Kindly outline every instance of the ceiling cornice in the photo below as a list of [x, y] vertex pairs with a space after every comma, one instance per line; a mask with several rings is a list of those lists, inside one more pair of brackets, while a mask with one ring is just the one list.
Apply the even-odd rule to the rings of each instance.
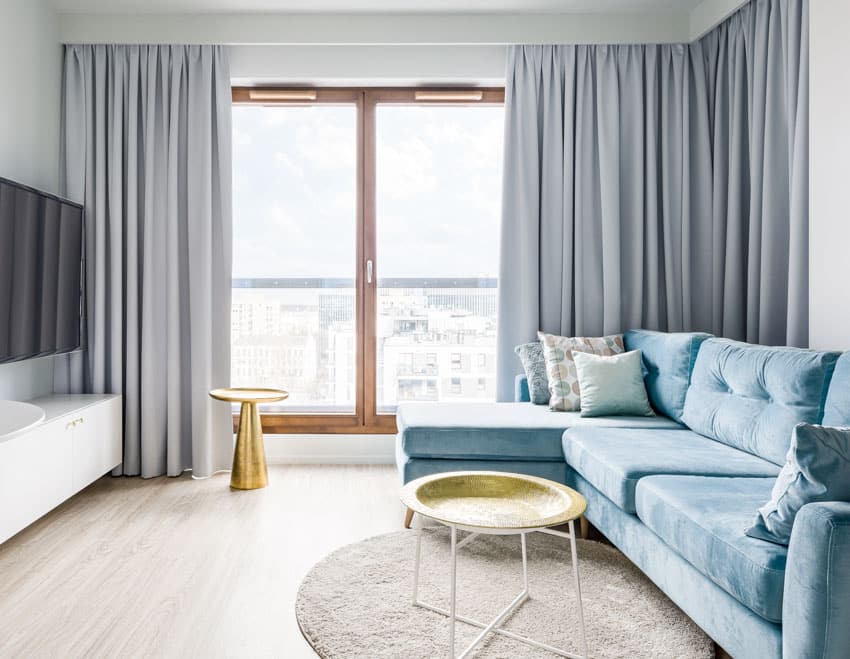
[[690, 13], [690, 28], [689, 41], [695, 41], [699, 39], [748, 2], [750, 0], [703, 0]]
[[749, 0], [704, 0], [692, 11], [616, 14], [292, 14], [92, 14], [70, 13], [58, 15], [59, 40], [63, 43], [174, 43], [271, 45], [276, 44], [311, 45], [497, 45], [523, 43], [687, 43], [699, 37]]

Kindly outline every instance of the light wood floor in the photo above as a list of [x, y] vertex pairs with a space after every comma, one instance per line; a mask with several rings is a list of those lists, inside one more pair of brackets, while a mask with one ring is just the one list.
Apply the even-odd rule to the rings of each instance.
[[300, 635], [293, 611], [299, 582], [313, 564], [335, 548], [377, 534], [400, 529], [404, 512], [396, 496], [399, 485], [394, 466], [285, 466], [270, 466], [270, 486], [262, 491], [230, 492], [228, 473], [205, 480], [104, 478], [0, 547], [0, 657], [205, 657], [282, 657], [295, 659], [315, 656]]

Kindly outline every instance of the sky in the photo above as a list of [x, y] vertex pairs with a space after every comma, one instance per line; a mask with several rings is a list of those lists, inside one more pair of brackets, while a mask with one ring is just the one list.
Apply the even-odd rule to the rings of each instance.
[[[377, 207], [378, 255], [376, 266], [380, 277], [497, 277], [501, 190], [503, 107], [381, 106], [377, 110]], [[234, 143], [234, 277], [354, 277], [355, 262], [356, 109], [352, 106], [253, 106], [233, 107]]]

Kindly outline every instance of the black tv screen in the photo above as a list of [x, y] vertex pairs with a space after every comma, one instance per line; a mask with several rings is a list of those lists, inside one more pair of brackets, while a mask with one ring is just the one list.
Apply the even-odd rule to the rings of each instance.
[[80, 347], [81, 336], [83, 210], [81, 206], [58, 197], [0, 178], [0, 363], [72, 351]]

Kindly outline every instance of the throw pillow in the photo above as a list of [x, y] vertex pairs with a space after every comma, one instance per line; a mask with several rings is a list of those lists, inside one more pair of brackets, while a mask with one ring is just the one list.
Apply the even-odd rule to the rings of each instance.
[[850, 502], [850, 428], [829, 427], [802, 423], [794, 428], [786, 462], [779, 474], [772, 490], [770, 501], [759, 509], [753, 526], [745, 532], [749, 536], [784, 545], [789, 545], [794, 520], [800, 509], [807, 503], [822, 501], [837, 501]]
[[573, 355], [581, 393], [581, 417], [612, 416], [655, 416], [649, 403], [643, 377], [641, 351], [635, 350], [611, 356], [603, 356], [587, 353], [577, 352]]
[[605, 355], [612, 355], [624, 352], [623, 336], [619, 334], [595, 338], [581, 337], [563, 337], [539, 332], [539, 337], [543, 347], [550, 396], [549, 403], [550, 410], [563, 411], [578, 411], [581, 407], [581, 393], [573, 357], [573, 351]]
[[530, 400], [533, 404], [540, 405], [548, 404], [550, 397], [543, 348], [541, 342], [537, 341], [516, 346], [514, 350], [519, 357], [527, 378]]

